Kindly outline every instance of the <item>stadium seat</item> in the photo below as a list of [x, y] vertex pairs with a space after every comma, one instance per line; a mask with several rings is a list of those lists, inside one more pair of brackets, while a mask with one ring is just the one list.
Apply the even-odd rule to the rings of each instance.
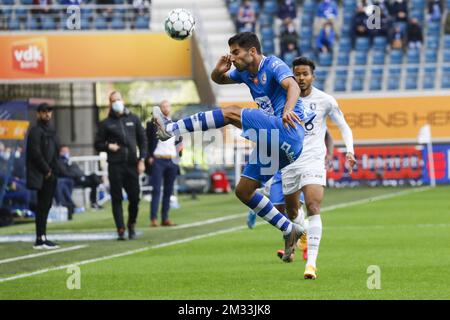
[[422, 10], [413, 9], [410, 14], [410, 15], [412, 18], [416, 18], [421, 24], [423, 24], [424, 18], [424, 11]]
[[136, 29], [149, 29], [149, 26], [150, 20], [148, 17], [144, 16], [138, 16], [135, 18], [134, 27]]
[[343, 11], [346, 12], [354, 12], [356, 9], [357, 5], [356, 1], [352, 0], [344, 0], [343, 3]]
[[229, 3], [228, 11], [232, 17], [236, 16], [238, 14], [240, 7], [240, 1], [233, 1]]
[[[89, 18], [87, 17], [81, 16], [81, 30], [87, 30], [91, 29], [91, 23]], [[64, 26], [65, 28], [68, 26]]]
[[420, 0], [412, 0], [411, 3], [411, 9], [424, 10], [426, 1]]
[[403, 59], [403, 54], [401, 50], [400, 50], [394, 49], [396, 50], [392, 50], [390, 54], [390, 63], [393, 64], [401, 64]]
[[446, 49], [445, 51], [444, 49], [443, 56], [443, 62], [446, 63], [450, 63], [450, 49]]
[[98, 30], [104, 30], [108, 28], [107, 22], [105, 18], [98, 16], [97, 17], [94, 22], [94, 28]]
[[51, 16], [46, 14], [42, 14], [44, 15], [41, 15], [41, 28], [44, 30], [55, 30], [56, 28], [56, 24], [54, 18]]
[[381, 68], [374, 68], [372, 70], [369, 87], [369, 90], [374, 91], [378, 91], [382, 89], [383, 77], [383, 69]]
[[417, 83], [419, 67], [407, 67], [406, 72], [407, 70], [406, 78], [405, 89], [411, 90], [412, 89], [417, 89]]
[[31, 5], [33, 4], [33, 0], [20, 0], [20, 3], [23, 5]]
[[253, 0], [252, 3], [252, 5], [256, 15], [257, 17], [260, 14], [261, 10], [259, 2], [255, 0]]
[[433, 63], [437, 62], [437, 52], [434, 50], [430, 49], [426, 49], [425, 54], [425, 62], [428, 63]]
[[301, 22], [301, 26], [304, 27], [306, 26], [311, 27], [313, 25], [314, 17], [312, 14], [303, 13], [303, 14]]
[[307, 38], [308, 39], [300, 39], [300, 47], [302, 52], [309, 51], [313, 50], [312, 49], [312, 47], [311, 40]]
[[377, 65], [384, 65], [385, 63], [385, 54], [384, 50], [373, 50], [372, 53], [372, 64]]
[[332, 54], [330, 53], [319, 53], [319, 65], [324, 66], [331, 66], [332, 64]]
[[334, 91], [338, 92], [342, 92], [346, 91], [346, 85], [347, 79], [346, 77], [338, 76], [340, 77], [335, 77], [334, 84]]
[[20, 30], [20, 22], [17, 20], [19, 19], [13, 18], [11, 15], [8, 20], [7, 26], [8, 30], [15, 31]]
[[368, 51], [370, 47], [369, 38], [367, 37], [357, 37], [355, 43], [355, 49], [359, 51]]
[[352, 84], [352, 91], [361, 91], [365, 88], [364, 87], [365, 69], [354, 69], [353, 73]]
[[426, 39], [426, 47], [429, 49], [433, 49], [437, 50], [439, 47], [439, 38], [435, 36], [428, 36]]
[[14, 9], [16, 18], [22, 21], [24, 21], [26, 19], [28, 14], [28, 10], [26, 8], [22, 7], [23, 8], [16, 8], [15, 11]]
[[424, 69], [423, 82], [423, 88], [426, 89], [433, 89], [435, 88], [436, 72], [436, 67], [427, 67]]
[[401, 69], [399, 68], [390, 68], [389, 70], [388, 85], [387, 83], [388, 90], [398, 90], [399, 88], [401, 72]]
[[426, 35], [427, 34], [429, 36], [439, 36], [440, 32], [440, 23], [436, 22], [429, 22]]
[[27, 19], [25, 26], [27, 30], [38, 30], [39, 28], [38, 22], [37, 22], [36, 18], [32, 16], [28, 16]]
[[303, 25], [300, 29], [300, 38], [312, 38], [313, 34], [313, 30], [312, 27], [303, 27]]
[[339, 51], [342, 52], [350, 52], [351, 50], [351, 39], [347, 37], [344, 37], [340, 39], [339, 44]]
[[125, 25], [123, 17], [120, 16], [116, 16], [112, 19], [111, 24], [111, 29], [119, 30], [120, 29], [125, 29]]
[[374, 38], [373, 43], [373, 48], [376, 49], [383, 50], [385, 49], [387, 44], [387, 40], [386, 37], [380, 36], [378, 36]]
[[416, 63], [420, 63], [420, 50], [416, 49], [408, 49], [407, 54], [407, 59], [408, 63], [412, 64]]
[[343, 16], [343, 24], [350, 24], [350, 26], [354, 15], [354, 11], [344, 11]]
[[444, 49], [450, 49], [450, 34], [446, 35], [444, 37]]
[[303, 12], [304, 14], [308, 13], [309, 14], [314, 14], [316, 9], [316, 5], [314, 1], [314, 0], [305, 0], [303, 6]]
[[0, 2], [4, 5], [14, 5], [15, 1], [16, 0], [3, 0]]
[[274, 53], [275, 52], [275, 48], [274, 43], [272, 39], [268, 40], [264, 40], [262, 41], [262, 45], [263, 53], [266, 55], [270, 55]]
[[322, 92], [325, 88], [325, 81], [317, 79], [314, 82], [314, 86], [320, 90], [322, 90]]
[[350, 57], [348, 52], [344, 52], [340, 51], [338, 53], [337, 61], [337, 65], [340, 66], [348, 66], [350, 61]]
[[262, 38], [263, 39], [272, 40], [275, 36], [274, 31], [272, 27], [262, 27], [260, 30], [260, 31]]
[[357, 65], [366, 65], [367, 63], [367, 52], [363, 51], [356, 51], [354, 57], [354, 64]]
[[263, 13], [259, 16], [259, 22], [261, 27], [268, 26], [272, 26], [273, 24], [273, 16]]
[[264, 1], [263, 11], [268, 14], [273, 15], [277, 13], [278, 7], [276, 0], [268, 0]]
[[341, 31], [341, 36], [345, 37], [349, 37], [350, 35], [351, 28], [351, 24], [347, 23], [346, 24], [342, 24]]
[[449, 89], [450, 89], [450, 74], [444, 74], [442, 77], [442, 88]]
[[292, 64], [294, 60], [297, 56], [296, 54], [291, 52], [286, 52], [288, 53], [285, 53], [283, 57], [283, 61], [290, 67], [292, 67]]
[[323, 80], [321, 81], [325, 81], [327, 76], [328, 76], [328, 71], [329, 73], [328, 69], [324, 68], [321, 68], [317, 69], [315, 73], [316, 75], [316, 79]]

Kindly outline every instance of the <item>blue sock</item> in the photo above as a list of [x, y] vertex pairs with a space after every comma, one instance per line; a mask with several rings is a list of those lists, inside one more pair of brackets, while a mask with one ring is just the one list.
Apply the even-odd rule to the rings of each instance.
[[204, 112], [197, 113], [193, 115], [175, 122], [169, 123], [166, 127], [166, 131], [175, 135], [180, 135], [184, 133], [198, 131], [205, 131], [210, 129], [219, 128], [225, 126], [225, 122], [223, 114], [221, 109], [216, 109], [216, 110]]
[[284, 236], [292, 231], [292, 224], [286, 216], [279, 212], [273, 205], [268, 198], [261, 194], [256, 192], [255, 194], [247, 205], [249, 207], [259, 216], [283, 232]]

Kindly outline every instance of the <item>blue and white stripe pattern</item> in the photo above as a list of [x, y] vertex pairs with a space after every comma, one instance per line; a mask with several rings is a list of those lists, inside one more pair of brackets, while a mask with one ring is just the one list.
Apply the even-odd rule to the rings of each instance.
[[224, 121], [224, 117], [221, 108], [216, 110], [210, 111], [197, 113], [189, 117], [180, 120], [176, 122], [169, 123], [166, 127], [166, 131], [173, 134], [178, 135], [189, 132], [200, 131], [206, 131], [210, 129], [219, 128], [223, 127], [225, 125]]
[[249, 207], [259, 216], [283, 232], [284, 235], [289, 234], [292, 229], [292, 223], [281, 213], [275, 208], [268, 198], [263, 195], [259, 193], [255, 193], [255, 194], [247, 205]]

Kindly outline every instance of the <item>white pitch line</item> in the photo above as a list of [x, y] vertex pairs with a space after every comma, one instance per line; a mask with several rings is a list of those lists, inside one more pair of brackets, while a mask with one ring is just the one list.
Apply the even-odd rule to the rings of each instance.
[[[195, 236], [183, 239], [160, 244], [153, 246], [136, 249], [117, 254], [96, 258], [73, 263], [66, 265], [43, 269], [32, 272], [5, 278], [0, 278], [0, 283], [15, 280], [58, 270], [66, 269], [71, 266], [76, 265], [83, 265], [97, 262], [130, 255], [150, 250], [192, 241], [221, 234], [228, 233], [248, 228], [246, 226], [240, 226]], [[358, 204], [368, 203], [374, 201], [381, 200], [416, 192], [424, 191], [430, 188], [427, 187], [418, 189], [402, 191], [392, 194], [373, 197], [368, 199], [360, 200], [355, 201], [339, 205], [332, 206], [324, 208], [320, 211], [329, 211], [334, 209], [341, 208]], [[258, 225], [266, 223], [262, 221], [257, 223]]]
[[239, 213], [241, 214], [237, 214], [226, 216], [215, 218], [205, 220], [192, 223], [188, 224], [179, 225], [172, 228], [170, 229], [181, 229], [199, 226], [202, 226], [206, 224], [210, 224], [218, 222], [221, 222], [234, 219], [241, 218], [247, 215], [247, 213]]
[[28, 259], [47, 255], [64, 252], [71, 251], [87, 247], [89, 245], [79, 245], [75, 246], [59, 249], [44, 252], [15, 257], [2, 260], [0, 260], [0, 264], [3, 264], [16, 261]]

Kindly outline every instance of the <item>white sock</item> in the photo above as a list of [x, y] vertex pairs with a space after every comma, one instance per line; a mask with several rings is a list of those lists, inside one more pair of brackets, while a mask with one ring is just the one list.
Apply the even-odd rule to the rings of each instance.
[[308, 221], [304, 209], [303, 211], [303, 206], [300, 206], [297, 217], [293, 220], [293, 222], [300, 225], [301, 226], [306, 230], [308, 227]]
[[307, 242], [308, 250], [308, 258], [306, 263], [307, 267], [309, 265], [316, 267], [316, 262], [318, 254], [320, 242], [322, 234], [322, 223], [320, 214], [318, 215], [313, 215], [309, 217], [309, 224], [307, 229], [307, 233], [308, 243]]

